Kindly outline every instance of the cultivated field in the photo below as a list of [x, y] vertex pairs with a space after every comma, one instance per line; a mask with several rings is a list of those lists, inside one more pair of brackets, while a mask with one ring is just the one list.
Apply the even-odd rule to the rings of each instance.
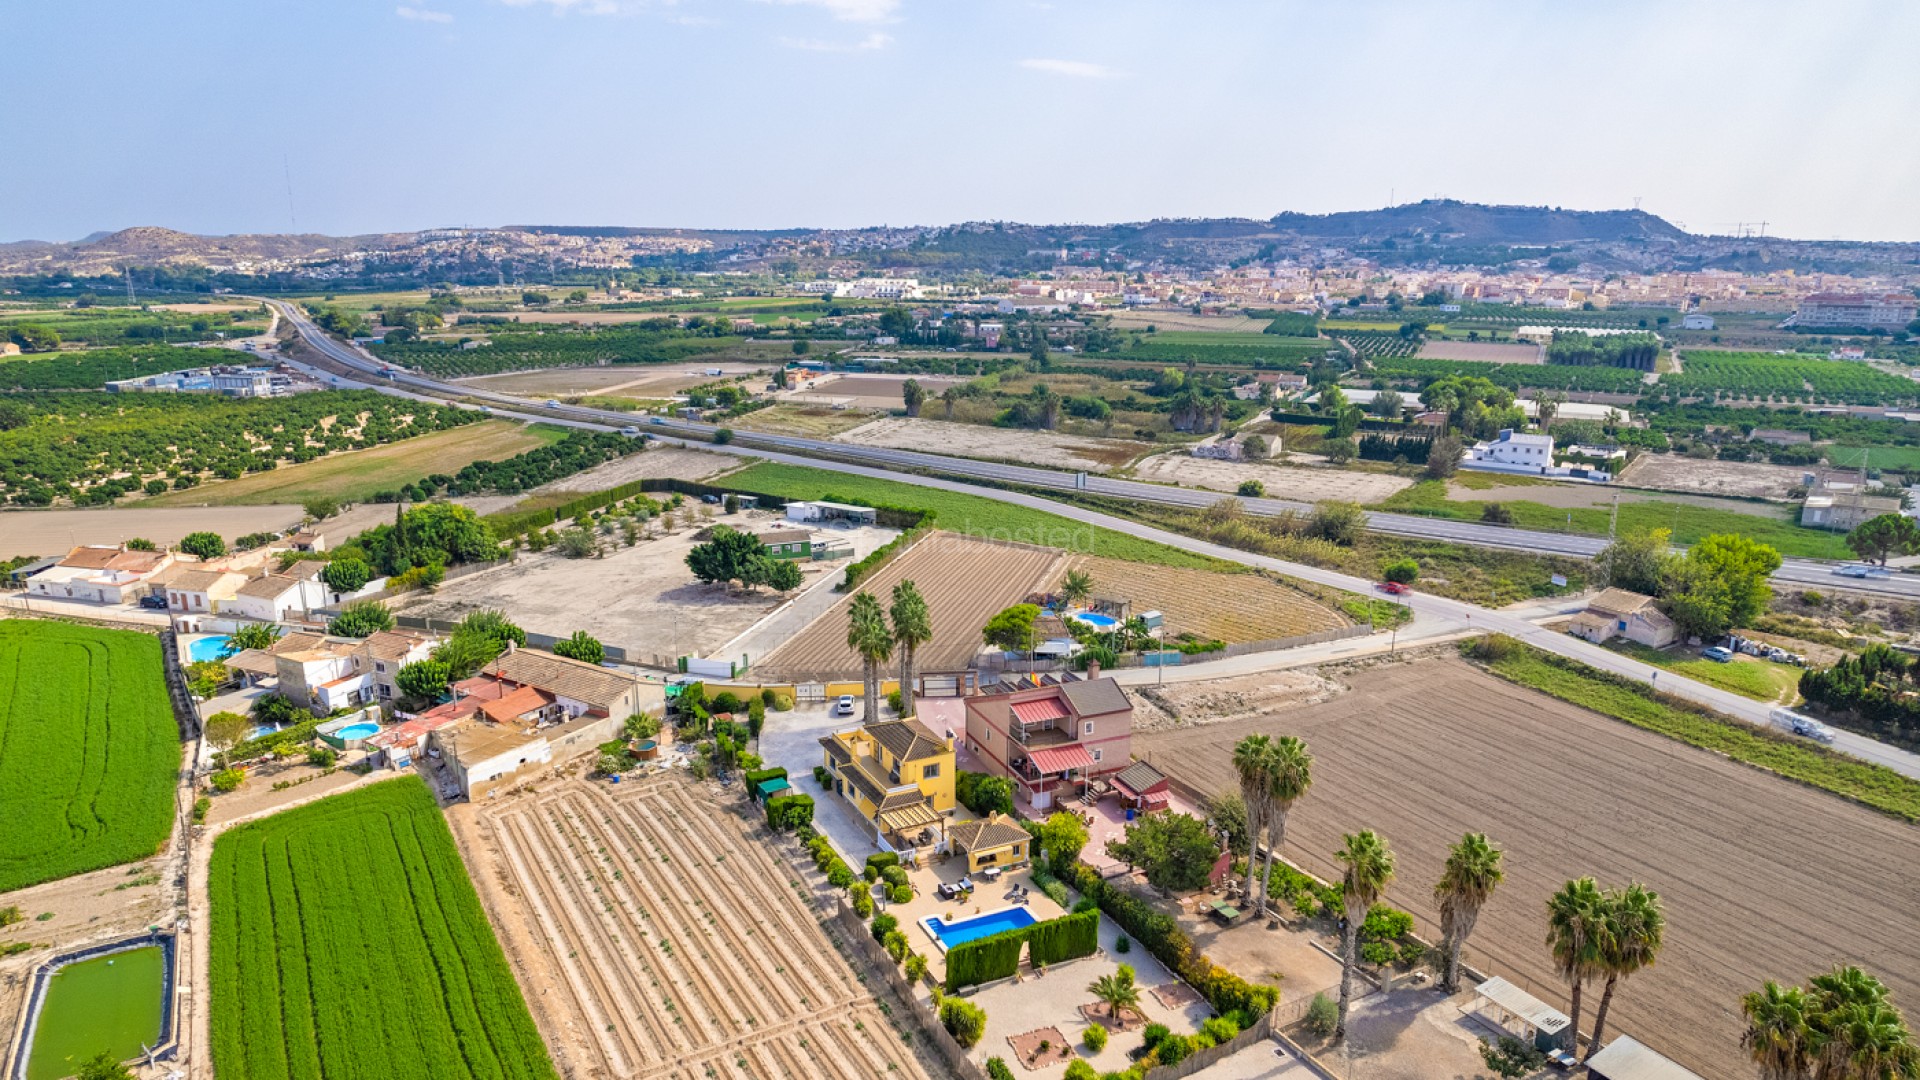
[[214, 481], [141, 501], [142, 506], [241, 505], [298, 503], [320, 495], [346, 502], [364, 501], [378, 491], [396, 489], [435, 473], [453, 474], [476, 460], [500, 461], [532, 448], [559, 441], [568, 431], [547, 425], [527, 425], [505, 420], [489, 420], [362, 450], [349, 451], [228, 481]]
[[1252, 573], [1229, 577], [1203, 570], [1152, 566], [1080, 555], [1071, 565], [1092, 575], [1095, 598], [1130, 601], [1130, 614], [1161, 610], [1171, 631], [1231, 643], [1270, 640], [1350, 625], [1350, 620], [1285, 583]]
[[[860, 590], [870, 592], [886, 606], [895, 583], [912, 579], [928, 601], [934, 637], [917, 651], [917, 667], [924, 671], [954, 670], [968, 665], [982, 648], [981, 629], [989, 617], [1008, 606], [1019, 603], [1063, 572], [1068, 555], [1054, 549], [982, 540], [936, 530], [863, 582]], [[849, 593], [801, 632], [761, 661], [761, 671], [799, 678], [858, 677], [862, 663], [847, 643], [847, 613], [853, 594]]]
[[1183, 311], [1153, 310], [1116, 310], [1109, 316], [1115, 329], [1143, 329], [1151, 325], [1161, 330], [1248, 333], [1262, 333], [1272, 320], [1230, 315], [1196, 315]]
[[0, 620], [0, 824], [0, 893], [154, 855], [172, 831], [175, 783], [181, 760], [179, 733], [166, 690], [158, 637], [37, 620]]
[[584, 1077], [818, 1077], [839, 1080], [929, 1076], [823, 930], [804, 884], [764, 846], [757, 827], [713, 808], [710, 794], [676, 772], [613, 789], [570, 779], [484, 807], [460, 805], [450, 811], [494, 919], [533, 1001], [537, 1018], [567, 1075]]
[[583, 493], [600, 491], [636, 480], [654, 478], [699, 481], [740, 466], [739, 460], [727, 455], [656, 443], [643, 453], [631, 454], [540, 486], [520, 497], [522, 508], [538, 508], [552, 497], [570, 498]]
[[1666, 946], [1656, 965], [1622, 984], [1609, 1022], [1712, 1080], [1744, 1080], [1753, 1073], [1739, 1047], [1739, 997], [1769, 978], [1798, 982], [1837, 963], [1859, 963], [1885, 978], [1897, 1000], [1920, 1001], [1920, 939], [1911, 934], [1913, 897], [1920, 896], [1920, 831], [1873, 811], [1509, 684], [1451, 658], [1373, 668], [1349, 676], [1352, 690], [1325, 703], [1136, 739], [1136, 752], [1207, 791], [1233, 790], [1231, 746], [1248, 733], [1295, 734], [1307, 740], [1315, 757], [1313, 789], [1289, 817], [1287, 856], [1318, 875], [1337, 878], [1340, 835], [1366, 826], [1383, 832], [1399, 856], [1399, 876], [1385, 899], [1416, 914], [1424, 935], [1437, 932], [1437, 912], [1430, 893], [1450, 844], [1466, 831], [1484, 831], [1506, 850], [1506, 879], [1484, 910], [1468, 951], [1472, 958], [1564, 1009], [1567, 997], [1544, 948], [1546, 896], [1571, 877], [1592, 873], [1606, 886], [1639, 880], [1661, 893], [1668, 915]]
[[1259, 480], [1269, 497], [1312, 502], [1334, 500], [1370, 503], [1381, 501], [1413, 485], [1411, 480], [1383, 473], [1281, 465], [1264, 462], [1236, 462], [1195, 457], [1183, 451], [1174, 451], [1142, 459], [1132, 471], [1135, 479], [1232, 492], [1245, 480]]
[[1740, 462], [1694, 459], [1678, 454], [1647, 453], [1640, 456], [1619, 477], [1619, 483], [1650, 489], [1712, 495], [1756, 497], [1778, 500], [1789, 499], [1789, 489], [1801, 484], [1807, 472], [1819, 473], [1829, 471], [1816, 467], [1775, 465], [1763, 462]]
[[1430, 340], [1421, 347], [1417, 354], [1420, 359], [1440, 359], [1512, 364], [1537, 364], [1545, 362], [1540, 347], [1532, 344]]
[[860, 445], [938, 453], [975, 458], [1019, 461], [1056, 467], [1105, 473], [1131, 460], [1145, 448], [1140, 444], [1113, 439], [1085, 437], [1056, 432], [976, 426], [925, 418], [893, 417], [877, 420], [836, 436], [837, 441]]
[[328, 798], [227, 831], [215, 842], [210, 873], [211, 939], [210, 1013], [212, 1062], [222, 1078], [340, 1077], [553, 1078], [556, 1074], [434, 799], [422, 781], [409, 776]]
[[782, 400], [779, 404], [744, 415], [727, 422], [734, 428], [814, 438], [830, 438], [858, 428], [874, 420], [876, 413], [863, 409], [835, 409], [831, 405]]
[[[602, 367], [565, 367], [462, 379], [461, 383], [481, 389], [510, 394], [562, 397], [589, 395], [613, 395], [644, 399], [668, 396], [702, 384], [763, 371], [765, 366], [735, 362], [704, 363], [683, 361], [669, 364], [647, 365], [613, 365]], [[706, 374], [709, 368], [720, 369], [724, 374], [717, 376]]]
[[904, 409], [902, 386], [910, 378], [918, 382], [930, 398], [936, 398], [949, 387], [964, 384], [968, 379], [948, 376], [927, 375], [899, 376], [868, 374], [851, 374], [817, 381], [803, 392], [808, 396], [832, 399], [859, 408]]

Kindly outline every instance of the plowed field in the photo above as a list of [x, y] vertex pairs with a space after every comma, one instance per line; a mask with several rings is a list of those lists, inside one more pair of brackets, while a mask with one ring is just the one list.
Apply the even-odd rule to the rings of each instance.
[[[1248, 733], [1295, 734], [1307, 739], [1315, 758], [1313, 788], [1290, 816], [1286, 855], [1323, 877], [1336, 877], [1340, 834], [1368, 826], [1383, 832], [1399, 856], [1399, 875], [1385, 899], [1416, 914], [1422, 933], [1435, 934], [1438, 914], [1430, 894], [1450, 844], [1466, 831], [1484, 831], [1506, 850], [1506, 878], [1484, 910], [1469, 946], [1470, 957], [1564, 1010], [1568, 1001], [1545, 950], [1545, 898], [1569, 878], [1589, 873], [1613, 887], [1638, 879], [1661, 893], [1668, 913], [1666, 945], [1656, 965], [1621, 984], [1609, 1022], [1711, 1080], [1745, 1080], [1753, 1074], [1739, 1048], [1739, 997], [1770, 978], [1797, 983], [1838, 963], [1858, 963], [1877, 973], [1910, 1011], [1920, 999], [1920, 936], [1913, 932], [1920, 881], [1920, 830], [1861, 807], [1512, 685], [1450, 658], [1376, 668], [1351, 677], [1351, 692], [1321, 704], [1169, 733], [1136, 735], [1135, 751], [1206, 791], [1233, 790], [1231, 746]], [[1590, 1028], [1598, 987], [1589, 990], [1583, 1025]]]
[[[1019, 602], [1064, 571], [1067, 554], [1053, 549], [984, 540], [939, 531], [925, 537], [861, 584], [861, 590], [873, 593], [885, 608], [895, 583], [911, 579], [928, 601], [934, 637], [917, 651], [917, 667], [924, 671], [953, 670], [968, 665], [982, 647], [981, 628], [994, 613]], [[777, 672], [783, 677], [815, 679], [859, 677], [863, 666], [846, 641], [848, 622], [847, 611], [854, 595], [849, 593], [800, 633], [769, 655], [759, 668], [762, 674]], [[1130, 570], [1158, 569], [1118, 562]]]
[[1153, 566], [1089, 556], [1077, 556], [1071, 565], [1092, 575], [1096, 598], [1128, 600], [1133, 614], [1159, 609], [1171, 631], [1236, 643], [1276, 639], [1348, 626], [1348, 619], [1288, 585], [1256, 574], [1223, 575], [1200, 570]]
[[496, 806], [457, 809], [456, 822], [502, 935], [521, 968], [536, 1015], [567, 1075], [579, 1077], [816, 1077], [841, 1080], [928, 1075], [826, 935], [804, 887], [738, 817], [714, 811], [704, 791], [676, 772], [619, 791], [567, 780]]

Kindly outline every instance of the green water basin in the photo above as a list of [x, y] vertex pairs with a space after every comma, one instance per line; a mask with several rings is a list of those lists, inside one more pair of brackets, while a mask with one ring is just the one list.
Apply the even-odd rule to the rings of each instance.
[[163, 1016], [164, 952], [160, 946], [145, 946], [68, 964], [53, 975], [38, 1017], [26, 1080], [57, 1080], [74, 1075], [81, 1064], [106, 1051], [119, 1061], [134, 1058], [159, 1038]]

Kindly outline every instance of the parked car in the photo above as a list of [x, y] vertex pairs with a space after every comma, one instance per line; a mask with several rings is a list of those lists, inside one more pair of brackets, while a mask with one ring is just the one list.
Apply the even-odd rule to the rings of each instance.
[[141, 608], [164, 611], [169, 607], [166, 597], [161, 594], [150, 594], [139, 599], [138, 603]]
[[855, 711], [855, 703], [853, 695], [841, 695], [836, 701], [833, 712], [838, 716], [852, 716]]
[[1735, 654], [1727, 648], [1719, 646], [1712, 646], [1703, 650], [1701, 654], [1703, 658], [1723, 663], [1728, 663], [1734, 660]]
[[1392, 595], [1404, 595], [1410, 592], [1410, 588], [1406, 584], [1384, 580], [1376, 585], [1379, 590]]
[[665, 425], [667, 421], [664, 417], [654, 416], [649, 419], [649, 423], [656, 425]]

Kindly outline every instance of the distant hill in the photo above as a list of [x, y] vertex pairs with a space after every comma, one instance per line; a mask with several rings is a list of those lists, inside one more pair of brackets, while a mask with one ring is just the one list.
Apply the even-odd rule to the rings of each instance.
[[1579, 211], [1544, 207], [1486, 205], [1449, 200], [1428, 200], [1381, 209], [1314, 215], [1286, 212], [1275, 216], [1269, 223], [1274, 230], [1303, 236], [1352, 241], [1412, 237], [1453, 244], [1508, 244], [1541, 245], [1581, 242], [1607, 242], [1634, 239], [1682, 242], [1693, 237], [1660, 217], [1638, 210]]

